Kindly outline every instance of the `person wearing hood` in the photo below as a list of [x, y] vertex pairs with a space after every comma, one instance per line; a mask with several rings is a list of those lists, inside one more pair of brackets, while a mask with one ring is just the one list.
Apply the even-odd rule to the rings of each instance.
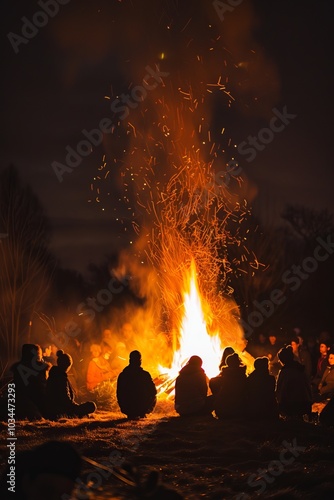
[[219, 374], [215, 377], [212, 377], [209, 381], [209, 387], [211, 391], [214, 396], [219, 393], [221, 385], [222, 380], [222, 376], [223, 370], [226, 366], [226, 359], [229, 355], [234, 353], [235, 351], [233, 347], [229, 346], [228, 346], [224, 349], [219, 366], [219, 370], [220, 370]]
[[147, 414], [152, 412], [156, 404], [156, 395], [157, 391], [155, 385], [149, 372], [144, 370], [141, 366], [142, 359], [140, 351], [134, 350], [129, 354], [129, 365], [124, 368], [117, 378], [117, 385], [116, 394], [118, 403], [122, 413], [126, 414], [129, 419], [145, 418]]
[[278, 407], [275, 395], [275, 387], [276, 383], [275, 376], [271, 375], [269, 371], [269, 357], [259, 357], [254, 360], [254, 371], [250, 373], [247, 379], [247, 411], [250, 418], [254, 420], [265, 420], [278, 418]]
[[301, 417], [306, 414], [310, 416], [312, 403], [311, 388], [308, 377], [305, 372], [305, 367], [300, 363], [294, 359], [293, 348], [289, 345], [278, 351], [278, 358], [281, 364], [283, 365], [278, 375], [276, 382], [276, 388], [275, 392], [278, 403], [280, 415], [291, 417]]
[[222, 368], [220, 386], [219, 392], [214, 397], [214, 408], [216, 416], [220, 419], [231, 418], [242, 418], [245, 414], [246, 385], [247, 381], [246, 370], [246, 366], [242, 364], [242, 361], [237, 353], [234, 353], [227, 356], [226, 361], [226, 366]]
[[46, 411], [46, 387], [49, 371], [52, 365], [44, 361], [42, 357], [42, 350], [39, 344], [23, 344], [21, 357], [20, 361], [16, 362], [11, 368], [15, 385], [16, 395], [16, 419], [22, 419], [37, 420], [45, 417]]
[[210, 403], [212, 396], [208, 396], [208, 379], [202, 367], [202, 359], [198, 356], [195, 355], [190, 357], [188, 362], [180, 371], [175, 383], [175, 397], [174, 406], [176, 411], [180, 416], [200, 414], [207, 414], [211, 413]]

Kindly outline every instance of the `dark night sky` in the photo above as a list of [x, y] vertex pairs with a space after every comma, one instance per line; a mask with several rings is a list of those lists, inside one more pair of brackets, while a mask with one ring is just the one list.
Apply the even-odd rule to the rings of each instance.
[[[2, 98], [1, 168], [13, 163], [41, 200], [53, 227], [52, 249], [64, 265], [83, 271], [90, 261], [99, 262], [107, 254], [128, 243], [130, 238], [119, 221], [115, 220], [112, 203], [103, 212], [98, 204], [88, 202], [91, 196], [90, 185], [105, 152], [106, 142], [100, 145], [70, 174], [65, 174], [60, 184], [50, 164], [55, 161], [64, 162], [66, 145], [74, 147], [82, 138], [82, 129], [95, 129], [102, 118], [112, 117], [104, 96], [109, 95], [111, 87], [126, 91], [129, 83], [141, 81], [147, 64], [153, 65], [166, 42], [169, 49], [166, 63], [171, 71], [177, 67], [174, 55], [178, 52], [179, 32], [164, 34], [167, 16], [179, 2], [180, 17], [197, 19], [181, 35], [194, 38], [199, 48], [208, 41], [207, 25], [212, 22], [222, 35], [225, 45], [236, 65], [246, 59], [254, 48], [261, 55], [259, 67], [242, 76], [246, 84], [240, 87], [234, 72], [231, 79], [238, 102], [226, 115], [226, 125], [236, 144], [269, 125], [273, 107], [282, 110], [284, 106], [297, 117], [262, 150], [252, 162], [241, 164], [248, 179], [256, 188], [256, 196], [253, 200], [254, 210], [268, 223], [276, 222], [285, 204], [300, 204], [318, 209], [334, 210], [332, 142], [333, 87], [332, 62], [333, 33], [330, 1], [289, 0], [245, 0], [220, 20], [211, 2], [142, 1], [72, 0], [61, 6], [58, 13], [25, 44], [20, 44], [16, 55], [7, 36], [9, 32], [21, 34], [23, 15], [30, 19], [42, 8], [36, 2], [4, 0], [1, 5], [3, 53], [2, 60]], [[212, 123], [221, 126], [225, 119], [222, 112]], [[198, 14], [196, 5], [203, 3], [205, 16]]]

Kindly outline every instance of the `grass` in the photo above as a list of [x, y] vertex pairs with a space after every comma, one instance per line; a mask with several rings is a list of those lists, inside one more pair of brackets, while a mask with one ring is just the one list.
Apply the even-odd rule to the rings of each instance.
[[[255, 498], [282, 499], [334, 499], [333, 469], [334, 453], [334, 429], [301, 421], [253, 422], [231, 421], [220, 421], [212, 417], [177, 417], [170, 401], [159, 401], [155, 410], [146, 420], [129, 421], [115, 408], [111, 411], [98, 411], [90, 418], [80, 419], [63, 419], [57, 422], [42, 421], [30, 422], [26, 421], [16, 422], [17, 451], [26, 450], [51, 439], [69, 441], [80, 454], [108, 468], [110, 472], [85, 462], [80, 480], [85, 484], [91, 483], [91, 499], [111, 499], [136, 498], [133, 487], [126, 484], [111, 472], [114, 464], [118, 471], [129, 466], [135, 467], [140, 477], [145, 478], [151, 470], [159, 471], [163, 483], [175, 489], [187, 499], [192, 500], [204, 498], [215, 500], [229, 499], [242, 500]], [[7, 428], [5, 423], [0, 423], [1, 439], [1, 466], [3, 471], [8, 456], [6, 445]], [[283, 451], [293, 444], [293, 451]]]

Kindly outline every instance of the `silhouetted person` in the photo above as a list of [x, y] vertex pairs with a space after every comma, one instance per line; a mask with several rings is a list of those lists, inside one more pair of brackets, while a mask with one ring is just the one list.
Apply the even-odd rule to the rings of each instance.
[[319, 416], [319, 422], [324, 425], [333, 427], [334, 425], [334, 396], [332, 396], [328, 403], [326, 405], [321, 412]]
[[212, 377], [209, 381], [209, 386], [211, 391], [214, 396], [219, 392], [221, 384], [222, 376], [222, 371], [223, 369], [226, 365], [226, 359], [229, 355], [234, 353], [235, 352], [233, 348], [231, 346], [227, 346], [224, 350], [221, 359], [219, 366], [220, 373], [215, 377]]
[[247, 376], [246, 375], [246, 368], [243, 364], [237, 353], [229, 355], [226, 359], [226, 367], [223, 367], [221, 374], [222, 376], [220, 389], [218, 394], [214, 396], [214, 407], [215, 413], [218, 418], [241, 418], [245, 416], [246, 410], [245, 404]]
[[66, 417], [73, 418], [77, 417], [81, 418], [90, 414], [96, 410], [96, 406], [94, 402], [87, 402], [80, 404], [76, 403], [73, 389], [68, 378], [68, 372], [72, 365], [72, 359], [70, 355], [61, 350], [57, 350], [57, 365], [51, 368], [47, 384], [48, 417], [51, 419], [57, 419], [63, 416]]
[[144, 370], [141, 366], [142, 361], [140, 352], [135, 350], [130, 353], [129, 360], [129, 365], [124, 368], [117, 378], [117, 392], [116, 390], [117, 399], [121, 412], [125, 414], [130, 419], [143, 418], [148, 414], [152, 412], [156, 404], [156, 388], [149, 372]]
[[316, 366], [316, 371], [314, 376], [312, 380], [312, 390], [313, 394], [317, 394], [318, 392], [318, 388], [324, 373], [328, 365], [328, 356], [330, 349], [330, 345], [322, 341], [319, 345], [319, 351], [320, 355], [318, 355]]
[[269, 359], [269, 370], [270, 374], [275, 376], [276, 378], [281, 367], [277, 356], [278, 352], [283, 346], [279, 341], [277, 335], [275, 331], [271, 330], [268, 335], [269, 344], [268, 345], [267, 354], [265, 354]]
[[305, 373], [305, 367], [300, 363], [294, 359], [293, 348], [289, 345], [281, 349], [278, 354], [279, 361], [283, 365], [278, 375], [276, 383], [276, 396], [279, 407], [279, 413], [286, 416], [301, 417], [305, 414], [311, 414], [311, 390], [309, 380]]
[[247, 406], [249, 417], [257, 420], [264, 419], [271, 419], [278, 418], [278, 407], [275, 395], [275, 389], [276, 381], [274, 376], [269, 374], [269, 359], [266, 357], [261, 357], [254, 360], [254, 371], [247, 377]]
[[6, 483], [10, 478], [8, 466], [0, 480], [0, 499], [5, 500], [15, 499], [22, 500], [61, 500], [65, 498], [69, 498], [75, 486], [75, 482], [79, 475], [81, 470], [81, 458], [74, 448], [68, 442], [53, 441], [49, 441], [31, 450], [17, 453], [15, 460], [15, 472], [13, 484], [15, 484], [15, 489], [9, 490], [11, 483]]
[[322, 378], [318, 386], [319, 396], [318, 400], [324, 400], [330, 398], [334, 395], [334, 352], [329, 352], [328, 357], [328, 365], [325, 370], [323, 374]]
[[291, 338], [291, 345], [293, 352], [295, 361], [299, 362], [301, 364], [305, 367], [305, 373], [309, 381], [311, 381], [312, 373], [312, 361], [311, 356], [307, 349], [307, 347], [300, 343], [300, 337], [296, 336]]
[[13, 365], [11, 368], [15, 385], [16, 399], [16, 419], [22, 419], [26, 418], [30, 420], [40, 419], [45, 416], [46, 408], [46, 384], [51, 364], [45, 363], [42, 357], [42, 348], [37, 344], [23, 344], [22, 349], [21, 360]]
[[202, 367], [202, 359], [198, 356], [195, 355], [190, 357], [188, 362], [180, 371], [175, 383], [175, 400], [174, 405], [177, 413], [182, 416], [187, 415], [204, 414], [208, 414], [212, 412], [212, 408], [210, 408], [212, 397], [208, 396], [208, 379]]

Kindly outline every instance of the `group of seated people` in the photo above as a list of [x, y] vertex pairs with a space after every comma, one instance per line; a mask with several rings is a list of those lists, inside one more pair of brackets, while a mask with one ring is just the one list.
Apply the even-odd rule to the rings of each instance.
[[[97, 408], [95, 401], [88, 401], [81, 403], [76, 402], [76, 395], [69, 378], [69, 374], [73, 361], [71, 355], [60, 349], [56, 354], [57, 358], [56, 365], [43, 361], [41, 347], [37, 344], [23, 344], [21, 360], [15, 363], [11, 368], [15, 385], [16, 401], [16, 418], [34, 420], [42, 418], [57, 420], [62, 417], [73, 418], [81, 418], [94, 413]], [[141, 353], [136, 350], [130, 353], [128, 365], [119, 374], [117, 378], [117, 399], [121, 410], [130, 419], [143, 418], [155, 408], [157, 390], [150, 374], [141, 367]]]
[[326, 405], [319, 419], [324, 423], [334, 423], [334, 352], [327, 351], [326, 364], [319, 379], [315, 377], [311, 380], [307, 374], [304, 365], [295, 359], [292, 345], [287, 345], [279, 350], [278, 357], [281, 367], [276, 377], [269, 372], [269, 358], [265, 356], [259, 357], [254, 360], [254, 370], [247, 376], [246, 367], [232, 347], [226, 347], [219, 367], [220, 371], [217, 376], [209, 379], [202, 368], [202, 359], [198, 356], [192, 356], [187, 363], [181, 370], [175, 384], [175, 409], [182, 416], [198, 414], [209, 414], [213, 412], [218, 419], [275, 419], [280, 415], [286, 417], [312, 417], [312, 403], [323, 401]]
[[[270, 373], [270, 360], [266, 355], [254, 359], [254, 370], [247, 376], [246, 367], [232, 347], [225, 347], [220, 363], [218, 375], [209, 380], [202, 367], [202, 360], [198, 355], [191, 356], [187, 363], [180, 371], [175, 383], [175, 410], [181, 416], [213, 413], [218, 419], [246, 417], [250, 419], [276, 418], [280, 415], [293, 416], [311, 415], [313, 402], [326, 401], [327, 412], [333, 407], [334, 387], [334, 353], [321, 345], [317, 374], [311, 380], [303, 364], [297, 360], [292, 345], [283, 346], [277, 354], [280, 365], [280, 369], [276, 377]], [[69, 378], [69, 372], [73, 363], [71, 355], [60, 349], [56, 354], [57, 358], [55, 366], [43, 360], [41, 347], [37, 344], [23, 344], [21, 360], [13, 365], [12, 371], [15, 384], [17, 401], [16, 408], [17, 418], [37, 419], [42, 417], [55, 420], [61, 417], [83, 417], [94, 413], [97, 407], [95, 401], [76, 402], [76, 395]], [[138, 350], [130, 351], [129, 364], [116, 374], [111, 369], [101, 345], [93, 344], [92, 356], [87, 373], [87, 387], [90, 392], [102, 381], [115, 377], [116, 383], [115, 391], [118, 404], [121, 410], [129, 419], [142, 418], [153, 411], [157, 400], [157, 390], [151, 375], [141, 367], [141, 355]]]

